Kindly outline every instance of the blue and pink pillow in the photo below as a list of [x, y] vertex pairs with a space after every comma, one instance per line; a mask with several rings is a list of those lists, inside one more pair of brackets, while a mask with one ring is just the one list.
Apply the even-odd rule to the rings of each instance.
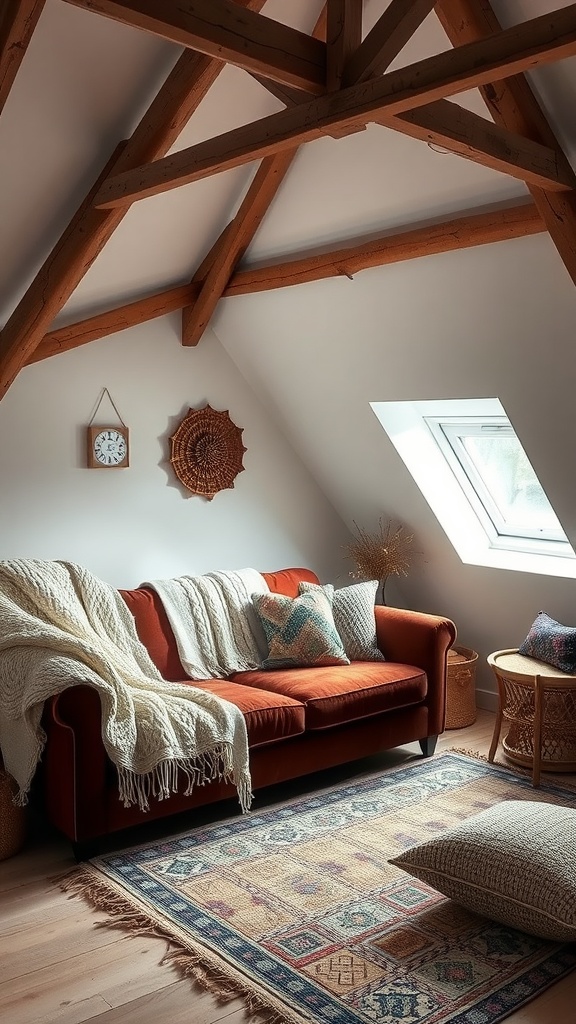
[[530, 628], [527, 636], [519, 648], [519, 653], [534, 658], [551, 665], [563, 672], [571, 674], [576, 674], [576, 628], [565, 626], [555, 620], [543, 611], [540, 611]]

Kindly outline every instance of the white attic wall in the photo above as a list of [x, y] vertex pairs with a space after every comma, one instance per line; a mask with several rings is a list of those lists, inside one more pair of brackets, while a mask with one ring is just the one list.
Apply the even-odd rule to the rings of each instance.
[[[179, 344], [178, 317], [169, 316], [23, 369], [0, 405], [0, 476], [3, 485], [0, 506], [0, 558], [56, 558], [79, 562], [113, 585], [127, 588], [149, 579], [252, 566], [260, 570], [273, 570], [292, 565], [308, 565], [325, 580], [335, 579], [342, 569], [342, 545], [348, 536], [344, 526], [278, 428], [210, 330], [203, 346], [191, 352]], [[232, 420], [243, 429], [244, 467], [232, 488], [218, 493], [211, 502], [189, 493], [178, 481], [169, 463], [170, 437], [190, 407], [199, 408], [208, 402], [218, 410], [228, 409]], [[86, 465], [86, 428], [105, 385], [130, 431], [130, 467], [122, 470], [87, 470]], [[117, 423], [115, 412], [105, 398], [94, 423]]]
[[[571, 457], [576, 441], [573, 395], [576, 384], [573, 326], [576, 315], [576, 292], [547, 235], [420, 259], [358, 274], [352, 282], [345, 278], [221, 301], [213, 327], [243, 374], [258, 391], [342, 518], [375, 529], [380, 514], [395, 516], [414, 532], [425, 559], [405, 582], [389, 588], [388, 600], [447, 614], [456, 621], [462, 642], [485, 656], [492, 650], [519, 644], [541, 607], [562, 621], [576, 623], [574, 582], [462, 565], [368, 405], [372, 401], [496, 396], [501, 399], [572, 542], [576, 541], [576, 512]], [[489, 674], [480, 670], [483, 686], [493, 689]]]

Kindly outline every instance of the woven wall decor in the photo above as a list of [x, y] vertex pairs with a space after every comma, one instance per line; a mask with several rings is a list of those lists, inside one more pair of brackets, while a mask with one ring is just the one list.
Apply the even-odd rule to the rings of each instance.
[[247, 450], [242, 443], [243, 430], [233, 423], [227, 411], [216, 411], [208, 404], [200, 410], [190, 409], [171, 438], [171, 462], [177, 476], [187, 489], [210, 500], [221, 490], [233, 487], [236, 476], [245, 468], [242, 463], [243, 454]]

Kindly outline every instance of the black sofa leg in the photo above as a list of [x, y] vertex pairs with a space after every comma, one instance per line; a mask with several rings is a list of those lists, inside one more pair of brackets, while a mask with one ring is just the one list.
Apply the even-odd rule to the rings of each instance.
[[89, 840], [85, 841], [73, 841], [71, 842], [73, 854], [77, 863], [90, 859], [98, 854], [99, 850], [99, 844], [98, 840]]
[[419, 743], [422, 751], [423, 757], [429, 757], [433, 755], [435, 751], [436, 746], [438, 737], [437, 735], [432, 735], [419, 740]]

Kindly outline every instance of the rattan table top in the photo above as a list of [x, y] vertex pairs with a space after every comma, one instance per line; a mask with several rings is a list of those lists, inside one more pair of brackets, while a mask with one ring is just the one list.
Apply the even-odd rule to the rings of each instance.
[[519, 654], [517, 649], [509, 649], [496, 652], [489, 656], [489, 661], [495, 668], [499, 668], [503, 672], [508, 671], [525, 675], [529, 679], [534, 679], [538, 676], [566, 682], [567, 686], [576, 686], [576, 676], [563, 672], [551, 665], [533, 658]]

